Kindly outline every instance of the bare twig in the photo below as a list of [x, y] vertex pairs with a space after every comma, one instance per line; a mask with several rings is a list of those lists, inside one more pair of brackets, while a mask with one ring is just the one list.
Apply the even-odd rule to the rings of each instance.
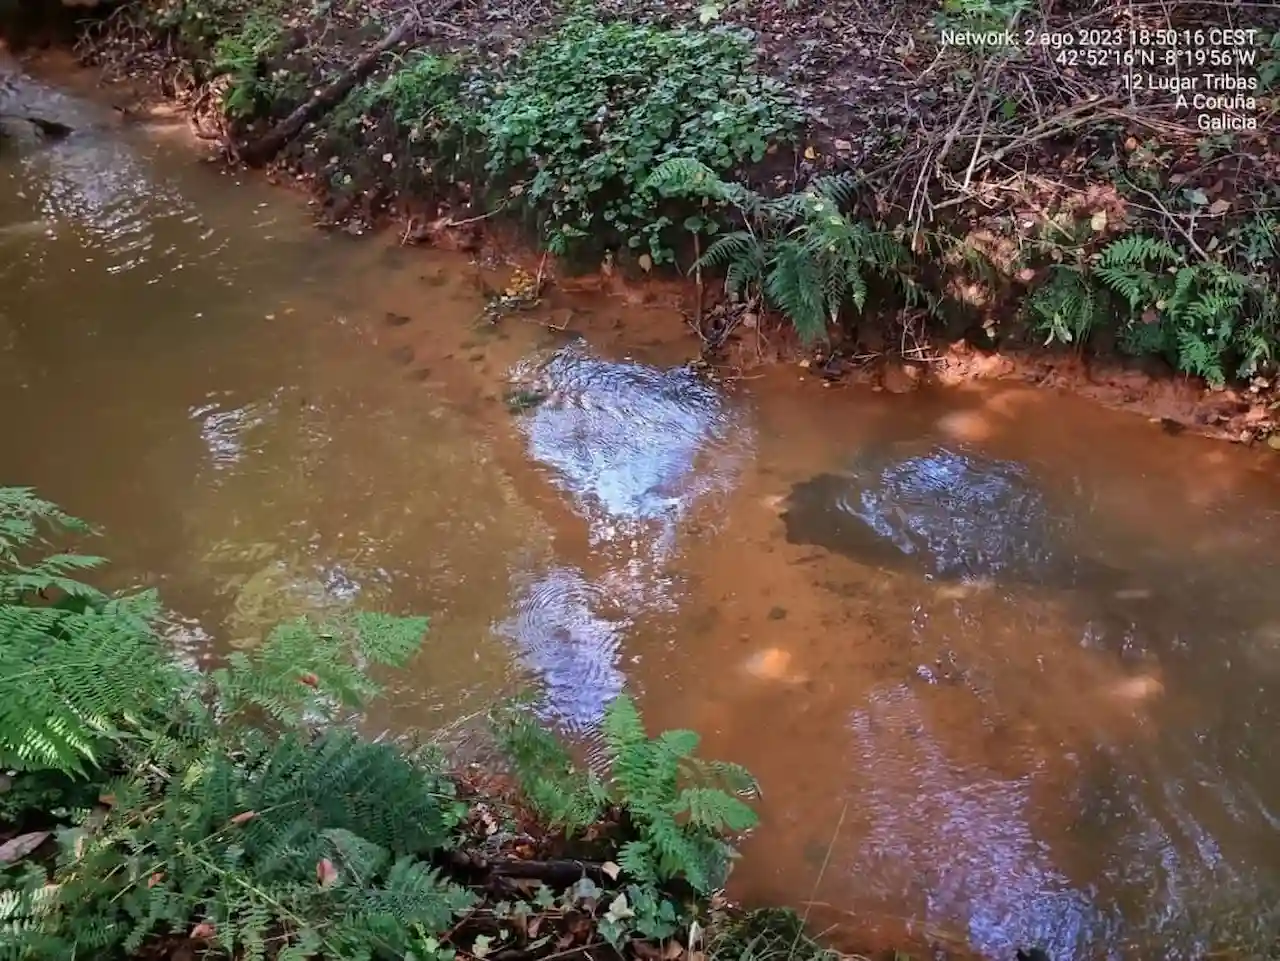
[[1129, 185], [1150, 199], [1159, 211], [1174, 228], [1188, 243], [1198, 256], [1207, 261], [1210, 260], [1209, 256], [1197, 242], [1192, 234], [1180, 221], [1177, 217], [1166, 208], [1157, 195], [1146, 189], [1130, 181]]

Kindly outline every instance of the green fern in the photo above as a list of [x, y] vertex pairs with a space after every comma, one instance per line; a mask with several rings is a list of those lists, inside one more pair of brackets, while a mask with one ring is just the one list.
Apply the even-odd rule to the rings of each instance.
[[1084, 342], [1093, 330], [1108, 314], [1108, 306], [1104, 294], [1092, 281], [1089, 276], [1076, 267], [1065, 265], [1055, 265], [1048, 274], [1048, 279], [1034, 290], [1027, 301], [1027, 308], [1034, 324], [1045, 336], [1045, 343], [1079, 344]]
[[499, 745], [511, 763], [524, 797], [550, 827], [562, 829], [569, 837], [594, 824], [600, 817], [608, 800], [604, 786], [593, 772], [583, 772], [574, 763], [563, 742], [532, 717], [524, 705], [513, 702], [493, 712], [491, 720]]
[[152, 625], [159, 609], [154, 593], [109, 600], [96, 589], [70, 575], [100, 566], [101, 557], [55, 552], [33, 560], [25, 557], [34, 550], [49, 549], [42, 525], [54, 531], [88, 533], [90, 528], [25, 488], [0, 488], [0, 766], [24, 772], [47, 770], [83, 775], [123, 730], [137, 726], [180, 685], [180, 671], [158, 644]]
[[1231, 376], [1248, 377], [1274, 361], [1272, 345], [1280, 334], [1280, 296], [1273, 283], [1260, 275], [1242, 274], [1210, 260], [1192, 260], [1185, 251], [1163, 240], [1135, 233], [1112, 241], [1097, 254], [1092, 265], [1057, 264], [1028, 300], [1027, 309], [1036, 327], [1046, 334], [1046, 341], [1082, 343], [1096, 327], [1117, 313], [1121, 315], [1120, 346], [1134, 354], [1156, 353], [1166, 357], [1180, 370], [1220, 386]]
[[[463, 812], [448, 781], [432, 769], [414, 763], [390, 745], [365, 743], [347, 730], [330, 731], [315, 741], [290, 732], [273, 739], [249, 731], [231, 741], [213, 735], [189, 747], [180, 764], [154, 788], [137, 776], [114, 784], [115, 805], [93, 832], [72, 835], [62, 860], [58, 901], [43, 928], [63, 931], [65, 956], [107, 943], [132, 953], [166, 929], [186, 930], [193, 918], [208, 926], [219, 947], [230, 956], [263, 957], [268, 946], [319, 947], [331, 958], [404, 957], [413, 925], [441, 932], [475, 900], [467, 891], [444, 881], [426, 858], [447, 847]], [[91, 946], [80, 932], [96, 932]]]
[[734, 851], [726, 838], [755, 826], [756, 814], [738, 795], [759, 789], [751, 775], [739, 765], [703, 760], [693, 756], [700, 740], [694, 731], [670, 730], [650, 739], [633, 700], [622, 694], [607, 705], [603, 725], [608, 772], [603, 782], [575, 770], [564, 747], [534, 726], [519, 728], [513, 738], [511, 724], [501, 729], [503, 742], [520, 782], [541, 813], [564, 823], [563, 813], [579, 797], [591, 803], [574, 809], [581, 816], [592, 810], [597, 817], [606, 803], [623, 812], [629, 831], [618, 852], [617, 863], [629, 878], [643, 886], [656, 886], [681, 878], [697, 892], [706, 894], [723, 883]]
[[324, 717], [336, 707], [353, 707], [377, 695], [381, 688], [368, 677], [367, 668], [372, 665], [402, 666], [417, 649], [427, 628], [427, 618], [400, 618], [376, 613], [360, 612], [315, 622], [303, 617], [275, 627], [263, 648], [253, 656], [238, 651], [229, 656], [227, 666], [214, 672], [219, 711], [225, 719], [247, 710], [258, 709], [284, 725], [296, 725], [318, 713]]
[[877, 231], [841, 212], [857, 199], [857, 179], [846, 174], [816, 178], [805, 191], [768, 199], [739, 185], [726, 183], [708, 166], [686, 158], [674, 158], [654, 169], [645, 186], [666, 196], [692, 197], [736, 208], [748, 229], [724, 235], [708, 247], [695, 266], [725, 269], [727, 293], [735, 297], [749, 296], [755, 288], [792, 322], [804, 343], [825, 339], [829, 324], [837, 322], [844, 309], [864, 310], [868, 293], [867, 275], [872, 272], [899, 282], [899, 268], [907, 259], [906, 250], [887, 233]]
[[339, 961], [407, 957], [474, 903], [474, 895], [441, 877], [433, 860], [451, 845], [466, 810], [437, 764], [387, 743], [367, 743], [338, 723], [341, 711], [358, 707], [379, 689], [366, 673], [374, 664], [402, 665], [420, 644], [426, 620], [364, 613], [315, 625], [299, 620], [276, 629], [258, 651], [233, 655], [225, 667], [207, 674], [180, 666], [153, 627], [160, 606], [153, 594], [111, 599], [66, 575], [92, 565], [75, 555], [50, 554], [41, 527], [85, 532], [87, 527], [23, 488], [0, 490], [0, 764], [20, 771], [12, 792], [43, 798], [48, 776], [70, 771], [97, 779], [91, 796], [110, 800], [60, 834], [62, 851], [50, 877], [36, 862], [20, 875], [0, 872], [0, 958], [47, 959], [144, 953], [157, 937], [195, 930], [227, 957], [300, 959], [321, 955]]
[[742, 185], [724, 181], [714, 169], [695, 159], [686, 157], [677, 157], [665, 161], [652, 171], [642, 184], [642, 190], [662, 196], [701, 199], [733, 205], [746, 216], [757, 216], [764, 205], [764, 200], [760, 195]]
[[630, 875], [640, 882], [659, 883], [683, 877], [697, 892], [706, 894], [724, 882], [733, 849], [724, 839], [726, 834], [746, 831], [757, 823], [754, 811], [731, 791], [756, 790], [755, 782], [743, 768], [724, 764], [712, 765], [693, 756], [700, 739], [695, 732], [684, 730], [667, 731], [650, 740], [633, 700], [623, 694], [610, 703], [605, 713], [604, 730], [611, 777], [609, 793], [629, 814], [636, 837], [622, 846], [618, 863]]

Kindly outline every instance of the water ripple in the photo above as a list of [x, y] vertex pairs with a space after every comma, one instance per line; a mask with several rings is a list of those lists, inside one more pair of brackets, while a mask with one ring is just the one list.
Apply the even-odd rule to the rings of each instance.
[[[522, 652], [524, 662], [546, 685], [546, 710], [571, 729], [585, 732], [600, 721], [605, 703], [623, 689], [624, 677], [618, 665], [624, 635], [642, 615], [676, 610], [683, 590], [673, 562], [683, 527], [699, 508], [729, 493], [753, 439], [749, 428], [719, 392], [687, 368], [663, 369], [632, 362], [613, 362], [593, 356], [581, 343], [573, 343], [541, 362], [533, 361], [516, 370], [516, 378], [544, 389], [549, 398], [520, 421], [532, 459], [550, 468], [552, 482], [570, 496], [573, 507], [583, 518], [601, 570], [592, 577], [579, 570], [555, 569], [523, 592], [516, 617], [501, 629]], [[713, 526], [716, 518], [701, 510], [700, 519]]]
[[497, 627], [498, 633], [513, 640], [519, 648], [521, 665], [541, 679], [544, 688], [541, 713], [573, 733], [589, 731], [600, 721], [606, 703], [623, 690], [624, 678], [617, 665], [623, 632], [632, 624], [630, 618], [612, 602], [608, 593], [585, 578], [580, 570], [557, 567], [526, 586], [516, 603], [516, 615]]

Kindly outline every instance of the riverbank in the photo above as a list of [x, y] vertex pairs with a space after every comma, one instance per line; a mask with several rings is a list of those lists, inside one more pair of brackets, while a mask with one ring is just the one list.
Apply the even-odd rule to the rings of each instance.
[[[1268, 440], [1278, 425], [1273, 357], [1280, 321], [1275, 281], [1280, 232], [1274, 89], [1280, 57], [1266, 10], [1219, 54], [1252, 96], [1188, 112], [1170, 98], [1117, 89], [1120, 31], [1146, 27], [1117, 21], [1105, 10], [989, 4], [962, 17], [947, 10], [730, 4], [444, 7], [326, 5], [323, 15], [284, 3], [246, 7], [231, 0], [187, 0], [172, 5], [124, 7], [86, 33], [79, 50], [111, 77], [144, 81], [189, 112], [195, 132], [229, 158], [269, 167], [271, 177], [298, 183], [316, 199], [324, 224], [356, 232], [389, 225], [406, 244], [497, 248], [539, 283], [672, 296], [681, 306], [707, 362], [739, 372], [759, 364], [799, 363], [826, 382], [870, 381], [890, 391], [910, 391], [925, 380], [1013, 379], [1068, 390], [1176, 429], [1247, 443]], [[1031, 32], [998, 49], [953, 42], [1003, 17]], [[1190, 3], [1173, 5], [1180, 30], [1208, 30], [1207, 12]], [[1026, 39], [1076, 37], [1071, 53]], [[1220, 117], [1230, 132], [1199, 130], [1202, 118]], [[1162, 33], [1137, 52], [1165, 50]]]

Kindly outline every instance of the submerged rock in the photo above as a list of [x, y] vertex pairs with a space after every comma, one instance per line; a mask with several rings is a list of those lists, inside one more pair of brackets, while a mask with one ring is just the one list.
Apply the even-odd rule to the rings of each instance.
[[1119, 588], [1127, 582], [1123, 573], [1096, 559], [1077, 556], [1070, 547], [1071, 518], [1053, 509], [1024, 465], [938, 447], [921, 455], [902, 457], [885, 452], [862, 457], [846, 472], [821, 474], [795, 485], [784, 502], [782, 515], [789, 543], [816, 545], [866, 564], [900, 570], [913, 570], [944, 581], [1014, 581], [1056, 587], [1085, 586]]

